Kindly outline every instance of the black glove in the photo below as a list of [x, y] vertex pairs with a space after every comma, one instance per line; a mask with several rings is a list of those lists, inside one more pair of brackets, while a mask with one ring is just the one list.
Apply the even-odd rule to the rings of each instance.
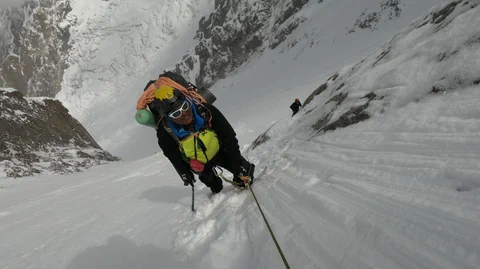
[[184, 186], [188, 186], [189, 185], [193, 186], [193, 183], [197, 181], [195, 179], [193, 175], [194, 174], [188, 173], [186, 174], [184, 174], [180, 175], [182, 180], [183, 180], [184, 184]]
[[246, 161], [241, 165], [240, 166], [238, 171], [239, 172], [235, 175], [244, 181], [249, 182], [253, 182], [254, 176], [255, 165], [247, 162]]

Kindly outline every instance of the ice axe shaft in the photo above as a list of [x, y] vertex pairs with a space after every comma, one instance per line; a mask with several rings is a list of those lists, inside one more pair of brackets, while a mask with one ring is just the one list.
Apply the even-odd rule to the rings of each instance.
[[192, 212], [195, 212], [194, 201], [195, 194], [194, 190], [194, 186], [192, 182], [192, 204], [191, 208]]

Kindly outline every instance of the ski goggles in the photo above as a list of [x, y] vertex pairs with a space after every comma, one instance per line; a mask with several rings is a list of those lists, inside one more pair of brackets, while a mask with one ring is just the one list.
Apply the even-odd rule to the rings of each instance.
[[185, 100], [180, 107], [176, 110], [169, 113], [169, 117], [173, 119], [176, 119], [180, 117], [184, 111], [187, 111], [190, 107], [190, 103], [186, 100]]

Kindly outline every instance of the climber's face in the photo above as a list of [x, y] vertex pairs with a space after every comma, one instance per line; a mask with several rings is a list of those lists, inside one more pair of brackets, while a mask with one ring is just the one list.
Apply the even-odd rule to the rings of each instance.
[[193, 114], [189, 101], [185, 100], [184, 102], [177, 107], [173, 109], [169, 116], [171, 118], [174, 123], [182, 125], [188, 125], [192, 123], [193, 118]]

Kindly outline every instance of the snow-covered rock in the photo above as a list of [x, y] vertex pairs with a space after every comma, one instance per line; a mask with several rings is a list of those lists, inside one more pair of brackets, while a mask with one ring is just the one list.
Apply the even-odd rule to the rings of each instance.
[[66, 61], [70, 47], [68, 42], [70, 35], [69, 30], [70, 24], [64, 20], [71, 9], [69, 0], [31, 0], [19, 7], [11, 7], [0, 11], [0, 56], [2, 60], [0, 68], [0, 87], [12, 87], [18, 89], [28, 96], [44, 96], [53, 97], [60, 91], [63, 78], [64, 71], [67, 66]]
[[[256, 53], [261, 53], [267, 49], [271, 50], [287, 40], [297, 27], [303, 23], [310, 24], [312, 14], [305, 16], [305, 12], [300, 12], [306, 4], [313, 1], [304, 0], [290, 1], [286, 0], [264, 1], [255, 1], [244, 0], [240, 1], [217, 1], [214, 12], [200, 20], [200, 26], [195, 38], [199, 42], [190, 54], [185, 55], [183, 61], [178, 64], [176, 70], [186, 75], [191, 71], [195, 72], [197, 85], [209, 87], [218, 80], [224, 78], [250, 59]], [[406, 4], [401, 0], [383, 0], [381, 1], [364, 1], [367, 8], [361, 13], [353, 26], [347, 30], [347, 34], [353, 33], [358, 29], [369, 29], [373, 31], [378, 30], [378, 25], [380, 21], [384, 22], [401, 17], [402, 9]], [[292, 47], [302, 39], [308, 39], [308, 35], [290, 40], [288, 47]], [[321, 0], [310, 5], [324, 5], [326, 9], [330, 3], [325, 3]], [[353, 5], [352, 10], [357, 8]]]
[[[381, 49], [353, 65], [344, 67], [329, 78], [306, 98], [299, 120], [302, 129], [311, 129], [309, 135], [313, 137], [328, 131], [349, 126], [379, 115], [383, 115], [387, 111], [405, 106], [413, 102], [417, 102], [430, 96], [441, 98], [446, 94], [467, 89], [478, 88], [480, 84], [480, 64], [478, 60], [480, 53], [480, 32], [477, 26], [480, 25], [480, 1], [454, 0], [438, 5], [431, 9], [427, 15], [419, 19], [384, 43]], [[279, 126], [268, 130], [257, 138], [250, 149], [254, 148], [270, 139]], [[296, 127], [289, 132], [295, 132]]]
[[309, 0], [303, 0], [292, 1], [286, 0], [264, 1], [255, 1], [243, 0], [239, 1], [230, 0], [226, 1], [216, 1], [215, 10], [208, 16], [202, 18], [199, 23], [199, 29], [195, 37], [198, 43], [190, 54], [184, 56], [184, 60], [177, 65], [177, 71], [181, 71], [185, 74], [194, 69], [194, 61], [198, 61], [199, 69], [196, 75], [196, 85], [209, 87], [217, 80], [223, 78], [246, 62], [254, 53], [267, 48], [273, 49], [285, 40], [288, 35], [302, 22], [307, 19], [295, 15]]
[[102, 150], [99, 145], [95, 142], [88, 132], [79, 122], [69, 115], [68, 110], [57, 100], [39, 97], [25, 98], [21, 92], [10, 89], [0, 89], [0, 131], [1, 135], [0, 146], [0, 177], [14, 177], [29, 176], [41, 173], [67, 173], [81, 171], [91, 166], [118, 160], [119, 159]]
[[[64, 71], [61, 90], [56, 96], [89, 131], [102, 147], [124, 158], [136, 158], [154, 153], [155, 137], [151, 131], [140, 126], [133, 120], [135, 104], [146, 82], [157, 77], [161, 71], [171, 67], [199, 86], [211, 86], [212, 91], [219, 99], [218, 106], [235, 126], [247, 126], [244, 119], [253, 117], [245, 111], [240, 119], [236, 114], [236, 105], [248, 102], [260, 102], [264, 96], [281, 93], [284, 98], [301, 97], [307, 90], [302, 89], [306, 84], [314, 85], [342, 66], [362, 58], [383, 42], [439, 1], [433, 0], [388, 0], [290, 1], [281, 0], [269, 1], [237, 1], [189, 0], [179, 1], [137, 0], [114, 0], [106, 1], [84, 0], [69, 0], [70, 12], [55, 22], [59, 31], [68, 31], [68, 56], [64, 58], [68, 66]], [[248, 122], [248, 131], [239, 131], [239, 140], [243, 143], [250, 143], [257, 134], [250, 130], [264, 129], [265, 123], [276, 119], [270, 116], [255, 123]], [[363, 15], [377, 12], [380, 16], [373, 29], [361, 27]], [[284, 104], [263, 103], [263, 109], [276, 109]]]

